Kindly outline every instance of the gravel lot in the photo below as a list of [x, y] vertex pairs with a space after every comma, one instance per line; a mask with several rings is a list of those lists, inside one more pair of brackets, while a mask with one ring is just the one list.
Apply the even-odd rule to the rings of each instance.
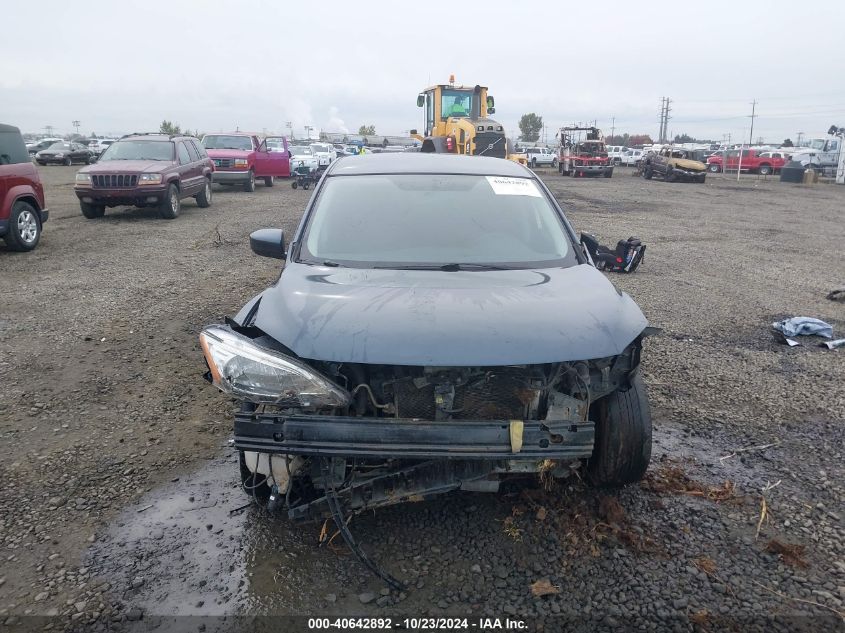
[[[496, 496], [464, 493], [356, 518], [351, 529], [375, 559], [411, 586], [407, 592], [383, 595], [381, 586], [343, 547], [317, 548], [320, 525], [293, 526], [246, 504], [226, 442], [230, 429], [231, 405], [204, 382], [197, 333], [203, 324], [221, 320], [274, 280], [278, 264], [250, 255], [247, 236], [255, 228], [279, 226], [292, 233], [311, 191], [293, 190], [284, 182], [248, 193], [216, 188], [211, 209], [185, 202], [180, 219], [164, 222], [152, 210], [114, 209], [101, 221], [83, 219], [72, 190], [74, 168], [41, 167], [51, 214], [37, 251], [25, 255], [0, 249], [0, 469], [0, 536], [0, 623], [98, 631], [171, 615], [280, 614], [458, 615], [528, 618], [532, 630], [616, 631], [624, 623], [636, 630], [832, 631], [845, 629], [844, 487], [845, 350], [827, 351], [810, 342], [792, 349], [777, 343], [769, 332], [772, 320], [795, 315], [817, 316], [834, 325], [836, 337], [845, 336], [845, 304], [824, 299], [828, 290], [844, 283], [845, 187], [822, 185], [806, 188], [756, 178], [709, 177], [705, 185], [643, 181], [619, 168], [612, 179], [567, 179], [549, 171], [543, 175], [578, 230], [594, 232], [607, 244], [635, 233], [649, 245], [644, 265], [635, 275], [613, 277], [664, 333], [647, 342], [643, 368], [655, 419], [655, 449], [646, 482], [608, 495], [571, 480], [552, 489], [516, 488]], [[529, 587], [547, 579], [557, 593], [535, 598]], [[191, 619], [191, 631], [223, 621]]]

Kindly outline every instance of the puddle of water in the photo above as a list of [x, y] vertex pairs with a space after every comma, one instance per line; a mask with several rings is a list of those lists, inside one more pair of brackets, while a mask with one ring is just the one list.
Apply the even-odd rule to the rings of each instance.
[[343, 556], [317, 547], [320, 524], [291, 524], [282, 514], [272, 515], [253, 505], [241, 489], [236, 454], [227, 453], [198, 471], [151, 492], [123, 512], [88, 553], [88, 564], [99, 578], [110, 583], [115, 594], [150, 615], [172, 616], [191, 615], [209, 616], [255, 614], [305, 614], [313, 611], [314, 599], [348, 585], [350, 574], [357, 578], [366, 573], [341, 545]]

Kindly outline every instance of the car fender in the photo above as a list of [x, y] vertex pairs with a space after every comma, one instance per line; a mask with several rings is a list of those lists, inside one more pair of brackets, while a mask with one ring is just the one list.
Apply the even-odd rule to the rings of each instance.
[[[20, 199], [27, 198], [29, 202], [33, 202], [40, 216], [43, 206], [41, 202], [43, 196], [30, 185], [26, 184], [14, 185], [9, 189], [0, 205], [0, 217], [7, 218], [10, 216], [13, 205]], [[8, 209], [8, 213], [4, 212]]]

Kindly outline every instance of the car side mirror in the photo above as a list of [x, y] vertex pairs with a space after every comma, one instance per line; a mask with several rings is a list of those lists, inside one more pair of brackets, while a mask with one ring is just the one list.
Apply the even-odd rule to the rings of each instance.
[[252, 252], [259, 256], [285, 260], [286, 258], [284, 235], [283, 229], [260, 229], [250, 233], [250, 245]]
[[417, 103], [417, 107], [423, 107], [425, 103], [425, 96], [421, 94], [419, 95], [418, 95], [416, 103]]
[[287, 152], [287, 154], [288, 158], [292, 158], [292, 153], [289, 149]]

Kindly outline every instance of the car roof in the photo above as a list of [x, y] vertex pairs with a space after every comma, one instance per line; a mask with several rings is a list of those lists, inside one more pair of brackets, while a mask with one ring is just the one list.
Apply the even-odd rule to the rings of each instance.
[[14, 126], [4, 124], [0, 124], [0, 132], [5, 132], [20, 133], [20, 129]]
[[478, 175], [489, 175], [534, 178], [533, 172], [513, 161], [499, 158], [475, 156], [448, 155], [433, 153], [410, 152], [408, 153], [377, 153], [359, 156], [355, 161], [343, 161], [335, 163], [329, 168], [329, 175], [400, 174], [408, 173]]

